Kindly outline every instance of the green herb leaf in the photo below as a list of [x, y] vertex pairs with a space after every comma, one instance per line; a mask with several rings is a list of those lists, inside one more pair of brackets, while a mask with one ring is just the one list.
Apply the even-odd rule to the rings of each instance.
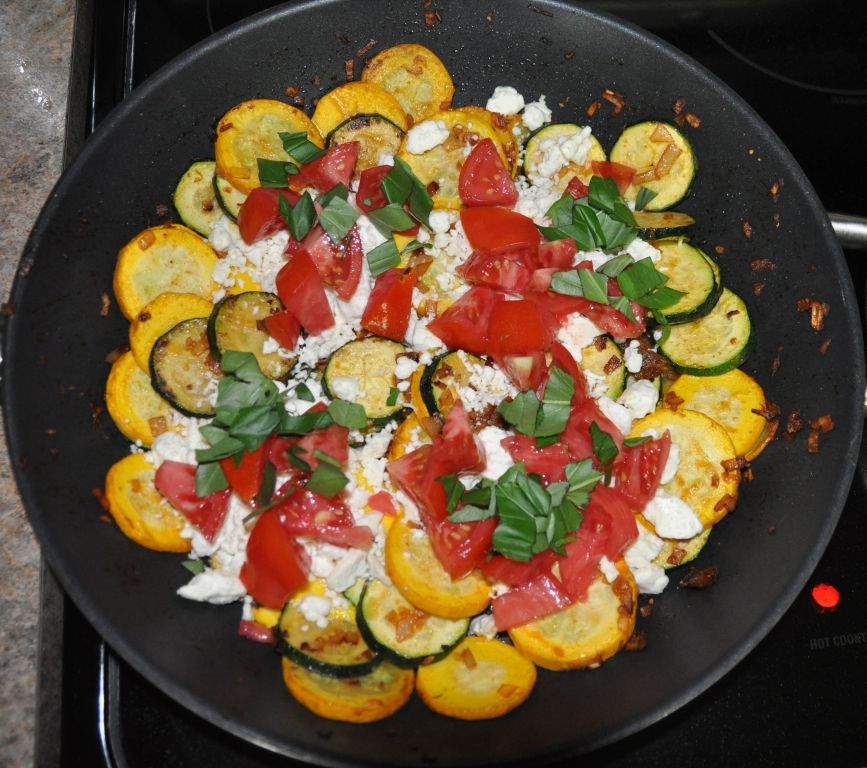
[[451, 513], [448, 518], [450, 522], [458, 523], [471, 522], [475, 522], [491, 518], [496, 514], [495, 503], [488, 507], [481, 507], [467, 504]]
[[294, 396], [299, 400], [310, 402], [315, 402], [315, 398], [312, 392], [304, 382], [300, 382], [294, 389]]
[[571, 400], [575, 391], [575, 383], [573, 378], [561, 368], [553, 366], [543, 396], [541, 413], [537, 420], [534, 433], [537, 437], [548, 437], [561, 434], [568, 422], [571, 405]]
[[381, 183], [381, 188], [388, 202], [394, 204], [402, 206], [409, 198], [413, 187], [411, 175], [407, 172], [408, 166], [404, 164], [400, 164], [396, 162], [392, 168], [383, 179]]
[[197, 575], [204, 572], [205, 565], [202, 559], [190, 559], [182, 562], [181, 565], [191, 573]]
[[523, 562], [529, 561], [533, 557], [537, 533], [536, 520], [529, 501], [517, 483], [497, 484], [496, 491], [496, 499], [499, 522], [493, 534], [493, 547], [508, 558]]
[[536, 448], [542, 448], [558, 443], [560, 439], [559, 433], [554, 435], [536, 437]]
[[327, 427], [334, 423], [331, 413], [327, 410], [313, 412], [309, 411], [303, 414], [294, 416], [285, 412], [281, 415], [281, 419], [278, 427], [276, 431], [280, 434], [287, 435], [305, 435], [317, 429], [322, 429]]
[[319, 223], [329, 236], [333, 242], [338, 243], [346, 236], [361, 213], [340, 197], [333, 197], [319, 215]]
[[612, 215], [614, 214], [614, 205], [616, 201], [621, 199], [616, 182], [610, 178], [604, 179], [598, 176], [594, 176], [590, 179], [589, 186], [589, 190], [587, 198], [588, 202], [592, 207]]
[[339, 182], [326, 192], [319, 196], [317, 202], [324, 208], [334, 199], [338, 198], [344, 201], [347, 201], [349, 193], [348, 188], [341, 182]]
[[371, 275], [375, 277], [392, 268], [397, 267], [400, 263], [400, 257], [395, 242], [390, 236], [386, 241], [368, 252], [367, 259]]
[[404, 210], [399, 204], [390, 204], [381, 208], [370, 211], [366, 214], [368, 218], [382, 235], [389, 238], [394, 231], [402, 231], [413, 226], [413, 220]]
[[637, 235], [637, 229], [614, 218], [602, 212], [598, 212], [598, 218], [602, 231], [602, 239], [599, 246], [607, 250], [619, 250], [623, 248], [635, 239]]
[[433, 207], [433, 202], [425, 184], [417, 177], [410, 167], [403, 159], [395, 157], [393, 169], [409, 178], [411, 185], [411, 190], [409, 196], [409, 209], [414, 219], [430, 229], [429, 216]]
[[602, 466], [609, 465], [616, 458], [618, 451], [616, 444], [610, 434], [601, 429], [595, 421], [592, 421], [589, 428], [591, 439], [593, 452]]
[[613, 258], [598, 268], [598, 271], [608, 277], [616, 277], [626, 268], [635, 261], [629, 254], [622, 254]]
[[551, 290], [557, 293], [575, 296], [583, 296], [583, 285], [577, 270], [573, 269], [567, 271], [555, 272], [552, 276], [550, 287]]
[[196, 467], [195, 478], [196, 495], [201, 499], [211, 494], [228, 488], [228, 482], [220, 464], [216, 461], [207, 463], [200, 464]]
[[637, 193], [635, 203], [635, 211], [643, 211], [646, 207], [658, 194], [657, 192], [652, 190], [645, 186], [640, 186]]
[[663, 286], [645, 295], [638, 301], [644, 306], [653, 310], [659, 310], [676, 304], [685, 294], [682, 292], [667, 286]]
[[624, 296], [610, 297], [611, 304], [615, 309], [623, 314], [632, 322], [637, 322], [630, 301]]
[[305, 460], [301, 458], [300, 454], [308, 452], [305, 449], [298, 445], [293, 445], [287, 452], [287, 459], [290, 464], [306, 472], [311, 472], [313, 467]]
[[325, 151], [309, 140], [305, 131], [291, 133], [287, 132], [279, 132], [278, 135], [282, 142], [284, 150], [298, 163], [305, 164], [323, 155]]
[[582, 508], [589, 500], [590, 494], [602, 477], [602, 473], [593, 469], [592, 460], [589, 458], [568, 464], [565, 469], [566, 479], [569, 487], [567, 498], [575, 507]]
[[257, 506], [265, 506], [271, 502], [276, 486], [276, 479], [277, 475], [275, 466], [270, 461], [266, 460], [264, 464], [262, 481], [256, 497]]
[[573, 208], [574, 200], [568, 193], [558, 199], [548, 210], [546, 214], [552, 221], [554, 227], [561, 227], [572, 223], [573, 216], [572, 212]]
[[588, 299], [599, 304], [608, 305], [607, 283], [607, 277], [590, 269], [578, 269], [577, 273], [580, 280], [584, 296]]
[[626, 298], [638, 301], [655, 289], [663, 285], [667, 281], [667, 277], [656, 270], [650, 258], [645, 258], [637, 261], [622, 271], [617, 277], [618, 285]]
[[367, 416], [364, 407], [359, 404], [339, 399], [335, 399], [328, 407], [327, 412], [331, 417], [335, 423], [348, 428], [360, 430], [367, 428]]
[[629, 438], [625, 438], [623, 442], [623, 447], [632, 447], [639, 446], [651, 440], [653, 438], [649, 435], [644, 435], [642, 436]]
[[298, 201], [293, 207], [282, 195], [278, 201], [279, 211], [286, 223], [291, 235], [295, 240], [300, 241], [308, 234], [316, 219], [316, 213], [313, 200], [309, 193], [305, 191]]
[[341, 492], [344, 487], [348, 484], [349, 479], [339, 468], [328, 462], [320, 461], [305, 486], [312, 491], [327, 498], [332, 498]]
[[197, 449], [195, 453], [197, 463], [201, 463], [215, 461], [235, 455], [241, 455], [245, 449], [245, 443], [238, 439], [226, 435], [208, 448], [204, 449]]
[[498, 406], [497, 410], [507, 422], [513, 425], [517, 431], [527, 434], [534, 434], [537, 416], [540, 406], [540, 402], [534, 391], [530, 390], [525, 392], [521, 392], [510, 401], [505, 400]]
[[263, 187], [280, 188], [288, 188], [289, 176], [296, 175], [299, 171], [298, 167], [294, 164], [290, 162], [277, 160], [270, 160], [262, 158], [257, 158], [258, 175], [260, 183]]
[[340, 462], [332, 456], [328, 454], [320, 449], [316, 448], [314, 451], [314, 456], [321, 462], [323, 461], [337, 467], [340, 467]]
[[391, 387], [389, 393], [386, 403], [389, 406], [394, 406], [397, 402], [398, 398], [400, 394], [400, 390], [396, 387]]
[[465, 489], [457, 476], [453, 474], [437, 478], [445, 490], [446, 496], [446, 506], [448, 513], [452, 513], [457, 507], [460, 502]]

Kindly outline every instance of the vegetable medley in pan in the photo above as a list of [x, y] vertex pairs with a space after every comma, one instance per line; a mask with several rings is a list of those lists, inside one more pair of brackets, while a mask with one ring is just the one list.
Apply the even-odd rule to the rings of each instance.
[[299, 702], [323, 717], [356, 722], [377, 721], [402, 707], [414, 692], [436, 713], [469, 720], [503, 716], [531, 695], [537, 671], [597, 667], [633, 639], [639, 593], [658, 594], [669, 582], [669, 571], [697, 557], [717, 523], [737, 504], [739, 481], [773, 434], [761, 385], [741, 371], [753, 332], [746, 304], [727, 287], [717, 263], [689, 240], [694, 220], [676, 209], [696, 181], [696, 159], [680, 126], [652, 120], [629, 126], [607, 152], [586, 125], [553, 122], [544, 95], [530, 103], [512, 87], [497, 85], [486, 105], [452, 106], [454, 88], [446, 66], [427, 48], [409, 43], [381, 51], [368, 62], [360, 78], [321, 96], [312, 115], [284, 102], [258, 98], [234, 106], [217, 123], [214, 160], [194, 162], [178, 182], [173, 201], [181, 223], [165, 223], [136, 234], [118, 253], [113, 291], [129, 326], [129, 349], [114, 361], [106, 387], [107, 410], [133, 449], [107, 471], [105, 501], [122, 532], [144, 547], [186, 555], [192, 578], [178, 592], [185, 599], [242, 605], [240, 634], [278, 649], [286, 687]]

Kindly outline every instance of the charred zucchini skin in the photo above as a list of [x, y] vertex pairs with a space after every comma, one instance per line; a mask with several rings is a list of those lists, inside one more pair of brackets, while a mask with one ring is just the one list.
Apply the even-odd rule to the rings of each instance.
[[[386, 585], [373, 578], [366, 584], [357, 607], [357, 624], [366, 642], [387, 660], [402, 668], [411, 668], [443, 658], [465, 637], [469, 628], [470, 619], [445, 619], [426, 614], [410, 604], [394, 586]], [[395, 629], [389, 617], [402, 611], [410, 611], [420, 615], [424, 626], [408, 638], [400, 640], [395, 639]]]
[[714, 307], [722, 294], [723, 288], [718, 271], [704, 252], [679, 237], [671, 237], [655, 241], [653, 245], [661, 252], [661, 260], [656, 264], [657, 269], [669, 278], [668, 286], [684, 293], [677, 303], [662, 310], [668, 322], [672, 324], [684, 323], [707, 315]]
[[228, 181], [215, 174], [213, 178], [213, 183], [216, 200], [222, 210], [232, 221], [236, 222], [239, 214], [240, 208], [247, 196], [246, 194], [238, 190]]
[[290, 600], [283, 609], [277, 627], [277, 648], [280, 653], [304, 668], [332, 677], [358, 677], [370, 673], [382, 660], [363, 638], [357, 626], [350, 621], [342, 619], [329, 621], [326, 627], [322, 628], [307, 620], [297, 604]]
[[[457, 351], [448, 351], [435, 357], [424, 369], [419, 384], [420, 393], [425, 406], [432, 415], [441, 412], [439, 390], [442, 386], [447, 387], [451, 384], [461, 384], [459, 371], [463, 371], [465, 367]], [[484, 360], [469, 353], [463, 353], [472, 361], [484, 366]]]
[[639, 237], [645, 240], [653, 240], [675, 236], [688, 235], [695, 222], [694, 218], [687, 214], [675, 211], [635, 211], [634, 217], [639, 230]]
[[152, 387], [178, 411], [187, 416], [210, 417], [215, 414], [215, 407], [205, 393], [220, 377], [219, 366], [211, 354], [207, 336], [207, 318], [193, 318], [180, 322], [160, 337], [153, 346], [149, 362]]
[[396, 154], [404, 137], [404, 131], [390, 120], [378, 114], [361, 114], [349, 118], [330, 132], [326, 140], [326, 146], [330, 147], [337, 144], [359, 141], [360, 149], [355, 171], [356, 178], [364, 170], [379, 165], [379, 157], [381, 153]]
[[179, 180], [173, 195], [173, 203], [183, 223], [204, 237], [209, 237], [214, 222], [221, 217], [222, 211], [216, 199], [215, 174], [215, 161], [199, 161], [191, 164]]
[[276, 294], [262, 291], [251, 291], [226, 296], [215, 306], [208, 321], [208, 337], [212, 353], [218, 361], [226, 351], [250, 352], [255, 356], [262, 372], [271, 379], [281, 380], [287, 377], [294, 364], [294, 359], [287, 359], [275, 353], [266, 353], [262, 351], [262, 343], [270, 337], [260, 327], [261, 322], [267, 317], [284, 309], [283, 303]]

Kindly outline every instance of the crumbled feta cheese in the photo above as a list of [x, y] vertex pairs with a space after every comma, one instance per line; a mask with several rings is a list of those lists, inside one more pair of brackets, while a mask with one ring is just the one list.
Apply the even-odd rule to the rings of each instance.
[[647, 380], [632, 380], [627, 386], [617, 402], [629, 409], [633, 419], [640, 419], [652, 412], [656, 407], [659, 395], [656, 385], [652, 382]]
[[487, 101], [486, 108], [488, 111], [495, 112], [505, 115], [511, 115], [516, 114], [525, 108], [525, 101], [523, 96], [512, 86], [496, 86], [492, 95]]
[[584, 370], [583, 373], [587, 386], [587, 395], [596, 400], [606, 395], [609, 387], [606, 377], [588, 370]]
[[348, 401], [354, 401], [360, 396], [362, 392], [358, 378], [353, 376], [335, 376], [330, 379], [329, 384], [330, 390], [337, 398]]
[[595, 338], [604, 332], [589, 319], [577, 313], [573, 313], [568, 318], [567, 322], [557, 332], [557, 340], [561, 342], [578, 362], [582, 361], [583, 354], [582, 350], [593, 342]]
[[590, 128], [586, 126], [577, 133], [572, 135], [562, 134], [546, 139], [542, 138], [539, 143], [539, 158], [531, 175], [531, 181], [535, 182], [539, 179], [549, 179], [556, 176], [560, 170], [571, 163], [579, 166], [584, 165], [589, 151], [593, 145], [593, 140]]
[[446, 348], [442, 340], [426, 328], [431, 319], [425, 317], [419, 318], [414, 312], [410, 312], [410, 320], [405, 338], [406, 342], [415, 350], [421, 352], [431, 352], [435, 354], [445, 350]]
[[453, 222], [452, 218], [449, 212], [445, 210], [432, 210], [429, 216], [430, 229], [436, 234], [442, 234], [448, 232]]
[[185, 599], [216, 604], [227, 604], [242, 599], [246, 594], [246, 589], [237, 574], [227, 573], [210, 568], [205, 568], [204, 572], [194, 575], [189, 582], [178, 589], [177, 594]]
[[631, 340], [624, 351], [624, 361], [627, 371], [634, 374], [640, 372], [643, 362], [643, 358], [639, 350], [639, 343], [635, 340]]
[[643, 511], [644, 517], [653, 524], [658, 535], [665, 538], [680, 539], [688, 539], [694, 537], [704, 529], [701, 521], [689, 505], [680, 498], [669, 493], [662, 488], [658, 488], [653, 498], [648, 502]]
[[518, 192], [518, 200], [515, 205], [515, 211], [533, 219], [537, 225], [550, 226], [551, 220], [546, 214], [551, 207], [561, 196], [561, 191], [547, 179], [536, 179], [534, 184], [530, 185], [524, 177], [519, 177], [516, 183], [516, 188]]
[[152, 443], [149, 458], [157, 469], [166, 460], [189, 464], [196, 464], [195, 451], [182, 436], [173, 431], [166, 431], [157, 436]]
[[522, 116], [522, 120], [526, 128], [531, 131], [536, 130], [546, 123], [550, 122], [552, 118], [552, 113], [546, 102], [546, 97], [542, 94], [537, 101], [526, 104]]
[[369, 569], [367, 563], [367, 552], [357, 549], [349, 549], [337, 563], [326, 579], [326, 583], [329, 588], [339, 593], [348, 589], [360, 578], [364, 578], [369, 575]]
[[661, 254], [659, 250], [649, 243], [640, 238], [636, 237], [624, 248], [623, 253], [629, 254], [637, 261], [646, 258], [650, 258], [653, 263], [657, 263], [661, 258]]
[[469, 636], [478, 636], [485, 637], [489, 639], [494, 639], [497, 634], [496, 624], [492, 614], [486, 613], [475, 617], [471, 620], [468, 632]]
[[361, 214], [356, 221], [359, 236], [364, 254], [367, 255], [370, 251], [386, 242], [387, 238], [378, 230], [370, 219], [366, 215]]
[[481, 474], [484, 478], [495, 480], [501, 476], [509, 467], [513, 466], [514, 462], [508, 451], [502, 446], [501, 442], [504, 438], [509, 437], [510, 433], [496, 426], [486, 426], [477, 435], [483, 446], [486, 459], [486, 464]]
[[480, 411], [491, 405], [499, 405], [506, 397], [514, 397], [518, 394], [518, 390], [502, 370], [497, 366], [481, 365], [475, 361], [465, 352], [461, 350], [457, 353], [469, 375], [466, 385], [457, 386], [457, 393], [467, 411]]
[[381, 152], [378, 157], [377, 164], [381, 166], [383, 165], [394, 166], [394, 158], [393, 154], [386, 152]]
[[620, 575], [618, 570], [615, 564], [605, 556], [603, 555], [600, 561], [599, 566], [600, 570], [603, 574], [609, 583], [613, 583]]
[[668, 577], [665, 573], [665, 569], [653, 562], [662, 549], [664, 542], [657, 536], [639, 524], [639, 537], [624, 551], [624, 559], [635, 579], [640, 592], [646, 594], [660, 594], [668, 584]]
[[299, 610], [304, 616], [307, 621], [321, 628], [325, 628], [328, 623], [328, 615], [332, 609], [331, 601], [328, 597], [313, 595], [308, 595], [303, 598], [298, 605]]
[[610, 399], [606, 394], [597, 399], [597, 404], [602, 412], [615, 426], [623, 435], [627, 435], [631, 429], [633, 418], [629, 409], [622, 405]]
[[305, 413], [319, 400], [323, 398], [323, 394], [320, 383], [316, 379], [311, 377], [305, 384], [313, 397], [312, 401], [301, 399], [297, 397], [296, 391], [299, 382], [293, 382], [293, 385], [284, 402], [285, 410], [291, 415], [301, 415]]
[[676, 475], [679, 467], [681, 452], [678, 444], [672, 441], [666, 463], [660, 478], [660, 485], [664, 485], [672, 481]]
[[426, 120], [410, 128], [405, 140], [405, 150], [411, 154], [420, 155], [442, 144], [448, 138], [450, 131], [443, 120]]
[[409, 379], [418, 367], [418, 363], [410, 357], [406, 356], [402, 356], [397, 359], [394, 372], [396, 379]]

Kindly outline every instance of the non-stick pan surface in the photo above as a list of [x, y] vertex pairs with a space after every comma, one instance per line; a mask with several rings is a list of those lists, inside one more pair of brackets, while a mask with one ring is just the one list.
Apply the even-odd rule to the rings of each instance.
[[[251, 741], [293, 756], [329, 764], [479, 764], [559, 757], [616, 740], [667, 715], [724, 675], [766, 634], [804, 584], [828, 541], [847, 494], [861, 432], [863, 348], [851, 283], [838, 246], [815, 194], [795, 162], [768, 127], [732, 92], [688, 58], [630, 25], [556, 2], [512, 0], [483, 5], [442, 0], [434, 4], [442, 17], [427, 27], [421, 2], [308, 2], [258, 16], [197, 46], [154, 76], [106, 120], [52, 194], [33, 232], [16, 281], [5, 352], [5, 406], [10, 448], [24, 501], [48, 561], [68, 593], [118, 652], [159, 687], [209, 720]], [[345, 79], [344, 63], [369, 40], [376, 41], [371, 54], [395, 42], [412, 41], [429, 45], [448, 64], [457, 85], [456, 104], [484, 102], [496, 85], [512, 84], [531, 100], [544, 93], [557, 118], [588, 122], [607, 148], [626, 124], [646, 118], [673, 119], [673, 102], [682, 97], [702, 124], [687, 131], [699, 159], [699, 176], [682, 208], [696, 217], [695, 237], [706, 249], [726, 248], [718, 257], [726, 284], [745, 298], [754, 319], [756, 342], [746, 367], [786, 413], [797, 407], [807, 420], [829, 412], [836, 426], [809, 455], [804, 434], [791, 441], [776, 440], [757, 463], [736, 511], [716, 529], [698, 564], [719, 566], [719, 583], [703, 592], [670, 586], [644, 622], [648, 645], [642, 653], [623, 653], [593, 672], [543, 674], [528, 703], [501, 720], [473, 724], [433, 716], [417, 700], [380, 725], [357, 726], [321, 721], [292, 700], [281, 683], [278, 659], [267, 649], [237, 637], [238, 610], [190, 603], [174, 595], [188, 577], [177, 556], [156, 554], [130, 543], [104, 516], [91, 491], [102, 485], [106, 468], [129, 449], [101, 409], [108, 353], [125, 342], [127, 325], [114, 304], [105, 318], [100, 313], [119, 247], [138, 231], [163, 219], [156, 205], [169, 203], [173, 184], [192, 159], [212, 157], [212, 126], [229, 107], [250, 97], [283, 98], [288, 86], [297, 86], [308, 101]], [[816, 332], [795, 302], [811, 296], [831, 306], [823, 330]], [[617, 117], [607, 102], [589, 119], [586, 109], [607, 87], [625, 95], [626, 105]], [[773, 262], [761, 272], [750, 267], [758, 258]], [[775, 201], [769, 189], [778, 178], [784, 182]]]

